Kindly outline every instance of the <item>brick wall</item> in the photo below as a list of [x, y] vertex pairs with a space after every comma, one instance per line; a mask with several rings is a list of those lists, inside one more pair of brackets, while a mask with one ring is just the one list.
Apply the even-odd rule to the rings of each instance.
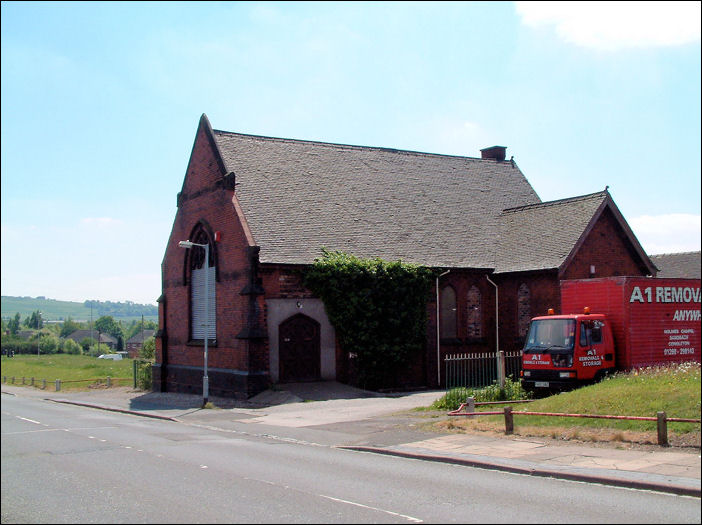
[[[211, 393], [240, 391], [250, 393], [267, 386], [267, 363], [262, 342], [238, 337], [251, 320], [251, 301], [259, 305], [259, 322], [263, 321], [263, 301], [261, 297], [240, 294], [249, 285], [251, 261], [249, 240], [235, 210], [234, 191], [223, 184], [224, 173], [209, 139], [207, 125], [200, 124], [196, 137], [182, 190], [178, 197], [178, 208], [162, 265], [162, 294], [159, 310], [160, 331], [157, 343], [156, 389], [201, 392], [204, 350], [202, 342], [190, 342], [190, 284], [186, 250], [179, 247], [177, 242], [191, 238], [195, 230], [200, 226], [210, 235], [212, 252], [216, 269], [215, 285], [216, 307], [216, 341], [208, 344], [208, 371]], [[214, 243], [214, 231], [221, 233], [221, 242]]]
[[[588, 235], [567, 269], [562, 275], [562, 279], [579, 279], [595, 277], [626, 276], [634, 276], [645, 275], [646, 270], [637, 263], [638, 258], [628, 238], [622, 230], [618, 222], [610, 210], [606, 209]], [[595, 274], [590, 274], [590, 265], [595, 265]]]
[[[427, 338], [425, 355], [418, 361], [424, 369], [422, 384], [431, 387], [438, 387], [437, 365], [441, 374], [441, 384], [444, 384], [444, 357], [449, 354], [484, 352], [494, 350], [495, 346], [494, 334], [495, 318], [495, 288], [487, 281], [486, 272], [458, 269], [454, 269], [448, 274], [441, 277], [439, 283], [440, 290], [447, 286], [451, 286], [456, 293], [456, 338], [441, 338], [440, 351], [437, 358], [437, 335], [436, 290], [433, 286], [427, 305], [427, 313], [428, 321], [426, 334]], [[469, 337], [469, 290], [474, 286], [480, 291], [482, 336], [478, 338]], [[414, 370], [413, 375], [417, 375], [418, 371]]]

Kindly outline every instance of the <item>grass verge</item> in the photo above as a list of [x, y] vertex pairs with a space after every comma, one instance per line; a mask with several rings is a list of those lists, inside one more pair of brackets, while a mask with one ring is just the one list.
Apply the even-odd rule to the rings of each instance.
[[[626, 373], [619, 373], [599, 383], [537, 400], [530, 403], [513, 405], [515, 435], [546, 437], [551, 439], [652, 444], [657, 443], [656, 422], [543, 416], [519, 416], [520, 411], [581, 414], [641, 416], [655, 417], [658, 411], [664, 411], [668, 417], [700, 419], [700, 363], [684, 363], [678, 365], [643, 368]], [[471, 418], [460, 416], [450, 416], [432, 425], [438, 430], [454, 432], [492, 432], [504, 434], [504, 416], [482, 416]], [[700, 447], [700, 424], [668, 422], [668, 436], [672, 445]], [[508, 405], [478, 407], [477, 411], [497, 411]]]

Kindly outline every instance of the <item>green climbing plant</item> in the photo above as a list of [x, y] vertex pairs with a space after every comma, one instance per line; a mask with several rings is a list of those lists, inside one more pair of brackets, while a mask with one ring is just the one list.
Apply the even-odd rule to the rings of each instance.
[[330, 321], [334, 327], [341, 347], [344, 351], [355, 354], [359, 386], [371, 389], [386, 388], [396, 386], [402, 382], [401, 371], [410, 363], [411, 357], [422, 354], [426, 340], [427, 306], [434, 271], [428, 268], [399, 261], [387, 262], [377, 258], [371, 259], [361, 258], [342, 252], [322, 249], [323, 255], [304, 273], [304, 285], [323, 300]]

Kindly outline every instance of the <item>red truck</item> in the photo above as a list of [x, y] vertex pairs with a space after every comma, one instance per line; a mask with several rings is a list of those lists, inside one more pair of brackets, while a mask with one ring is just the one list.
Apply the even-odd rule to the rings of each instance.
[[554, 391], [567, 390], [600, 380], [608, 373], [655, 365], [692, 361], [700, 362], [700, 332], [701, 320], [700, 279], [665, 279], [638, 277], [612, 277], [606, 278], [560, 281], [562, 315], [551, 314], [532, 318], [522, 354], [522, 385], [529, 391]]

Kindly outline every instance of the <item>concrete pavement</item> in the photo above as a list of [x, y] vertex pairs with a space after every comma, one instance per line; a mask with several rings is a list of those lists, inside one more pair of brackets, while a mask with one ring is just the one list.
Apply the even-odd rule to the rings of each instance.
[[596, 446], [573, 442], [559, 443], [545, 439], [477, 434], [462, 434], [429, 432], [420, 425], [421, 414], [407, 412], [416, 407], [426, 407], [443, 395], [443, 391], [396, 394], [379, 394], [356, 389], [334, 382], [287, 384], [284, 390], [269, 390], [247, 401], [210, 397], [215, 409], [201, 409], [201, 396], [184, 394], [145, 392], [122, 387], [78, 392], [60, 392], [2, 384], [2, 393], [6, 395], [31, 396], [53, 401], [171, 420], [221, 431], [278, 438], [372, 453], [378, 453], [500, 470], [529, 475], [549, 477], [658, 491], [697, 497], [701, 496], [700, 448], [674, 448], [653, 447], [643, 450]]

